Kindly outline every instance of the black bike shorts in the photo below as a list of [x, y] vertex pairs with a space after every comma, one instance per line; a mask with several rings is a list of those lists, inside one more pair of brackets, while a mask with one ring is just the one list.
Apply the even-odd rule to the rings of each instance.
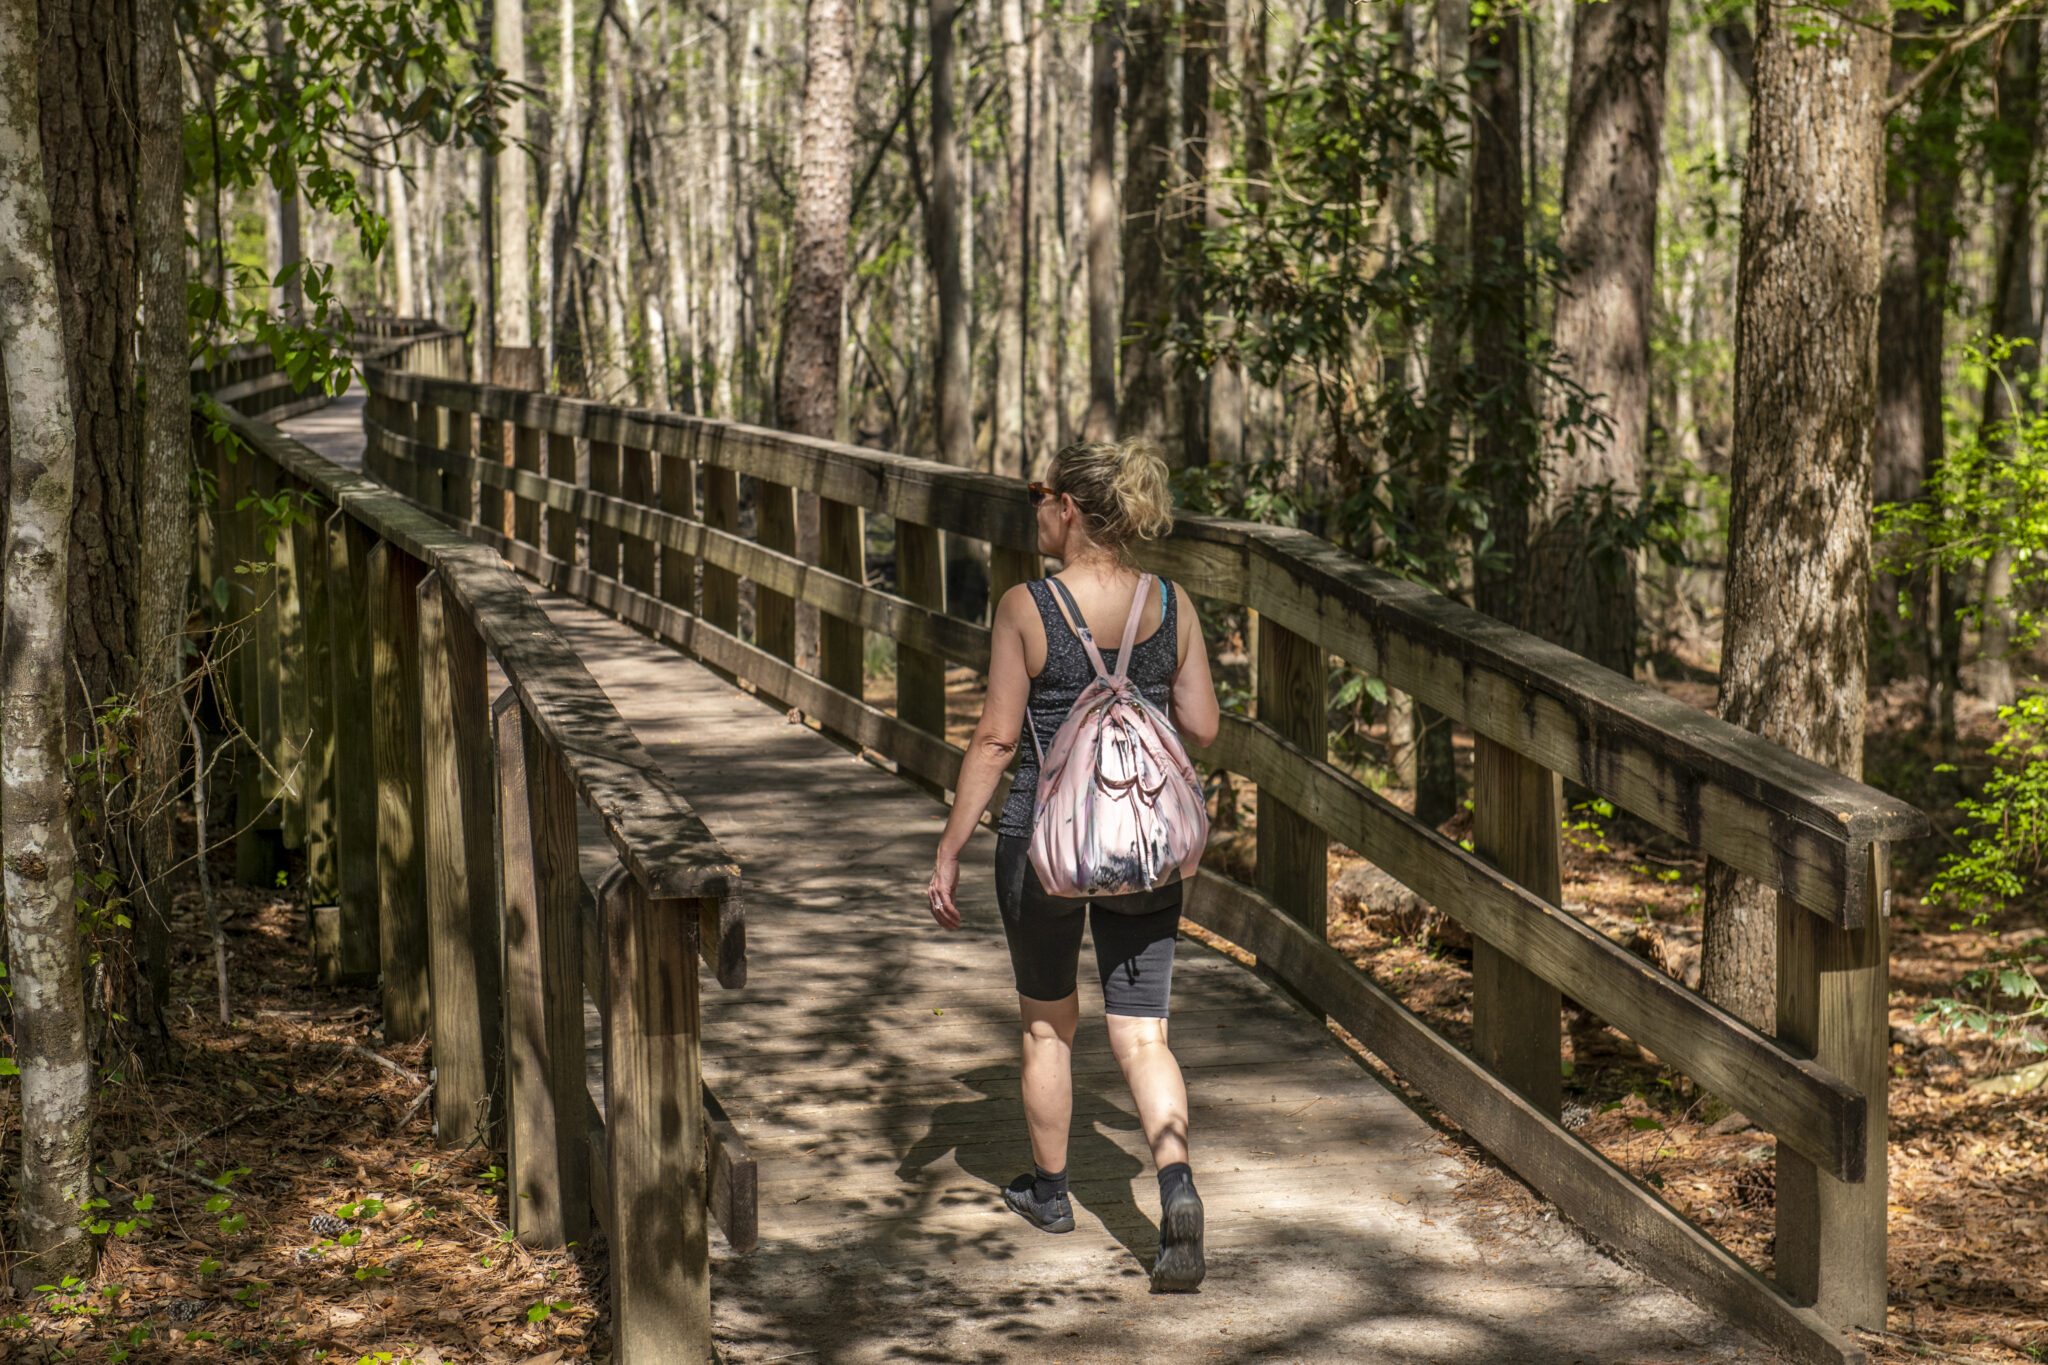
[[1176, 935], [1181, 917], [1183, 886], [1179, 881], [1150, 891], [1088, 900], [1048, 896], [1029, 858], [1027, 838], [999, 835], [996, 856], [997, 897], [1019, 994], [1043, 1003], [1061, 1000], [1075, 991], [1085, 911], [1091, 929], [1107, 1014], [1160, 1019], [1168, 1017]]

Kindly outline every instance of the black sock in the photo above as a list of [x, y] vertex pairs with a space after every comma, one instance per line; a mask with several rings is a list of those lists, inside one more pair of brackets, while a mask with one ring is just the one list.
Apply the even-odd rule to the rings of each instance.
[[1048, 1172], [1034, 1163], [1033, 1197], [1039, 1204], [1051, 1203], [1055, 1198], [1065, 1196], [1069, 1193], [1066, 1169], [1057, 1172]]
[[1191, 1168], [1188, 1162], [1176, 1162], [1161, 1168], [1158, 1172], [1158, 1183], [1162, 1205], [1177, 1191], [1184, 1187], [1193, 1187], [1193, 1178]]

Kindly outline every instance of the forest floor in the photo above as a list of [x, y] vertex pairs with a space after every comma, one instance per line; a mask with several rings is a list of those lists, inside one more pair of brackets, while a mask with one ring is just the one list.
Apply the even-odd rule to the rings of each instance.
[[[144, 1199], [149, 1226], [106, 1238], [98, 1275], [74, 1291], [0, 1304], [0, 1360], [239, 1362], [498, 1362], [546, 1365], [606, 1357], [602, 1249], [533, 1253], [508, 1238], [501, 1173], [489, 1152], [435, 1147], [423, 1044], [382, 1048], [375, 989], [318, 985], [307, 961], [303, 910], [285, 894], [228, 886], [218, 892], [230, 943], [231, 1025], [216, 1022], [214, 964], [195, 886], [175, 898], [172, 1062], [156, 1074], [109, 1080], [102, 1086], [97, 1144], [104, 1218], [126, 1221]], [[0, 1109], [0, 1169], [19, 1166], [19, 1106]], [[224, 849], [215, 869], [217, 885], [231, 880], [234, 860]]]

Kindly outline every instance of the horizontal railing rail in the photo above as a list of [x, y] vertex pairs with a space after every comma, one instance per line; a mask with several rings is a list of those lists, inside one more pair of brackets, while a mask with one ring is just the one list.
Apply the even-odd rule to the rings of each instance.
[[[740, 871], [618, 714], [584, 664], [504, 561], [369, 477], [336, 465], [235, 408], [231, 394], [274, 395], [258, 370], [267, 353], [207, 373], [226, 409], [226, 441], [195, 425], [218, 494], [198, 537], [202, 581], [245, 581], [215, 620], [229, 651], [227, 701], [250, 733], [248, 808], [273, 810], [285, 844], [305, 847], [316, 964], [326, 979], [380, 980], [387, 1038], [432, 1037], [436, 1136], [444, 1146], [482, 1138], [509, 1150], [509, 1218], [522, 1243], [558, 1247], [580, 1239], [593, 1214], [609, 1238], [617, 1356], [623, 1361], [710, 1360], [707, 1217], [715, 1215], [737, 1251], [751, 1248], [756, 1224], [752, 1160], [700, 1079], [699, 959], [725, 987], [744, 985], [747, 961]], [[358, 353], [453, 369], [463, 356], [460, 336], [417, 325]], [[595, 898], [578, 872], [579, 806], [598, 822], [617, 862]], [[586, 1093], [585, 990], [603, 1021], [605, 1090], [602, 1113]], [[493, 666], [503, 681], [494, 703], [487, 683]]]
[[[1196, 594], [1247, 609], [1257, 620], [1257, 719], [1232, 715], [1202, 759], [1257, 785], [1257, 888], [1205, 871], [1187, 914], [1251, 952], [1309, 1004], [1336, 1019], [1567, 1213], [1668, 1280], [1802, 1359], [1849, 1360], [1860, 1354], [1837, 1329], [1884, 1322], [1886, 879], [1888, 844], [1926, 829], [1912, 807], [1296, 531], [1192, 516], [1142, 558]], [[961, 751], [947, 736], [945, 666], [987, 669], [989, 631], [947, 609], [944, 538], [959, 535], [984, 545], [994, 593], [1040, 573], [1034, 517], [1016, 482], [908, 457], [671, 413], [614, 407], [371, 364], [367, 367], [366, 468], [538, 581], [605, 609], [802, 712], [940, 794], [956, 784]], [[1562, 906], [1562, 780], [1577, 782], [1780, 893], [1777, 1032], [1763, 1033], [1628, 952]], [[1561, 1124], [1560, 999], [1567, 993], [1779, 1138], [1775, 1283], [1767, 1280]], [[1459, 1051], [1326, 945], [1327, 850], [1333, 839], [1364, 855], [1474, 932], [1472, 1050]], [[1472, 850], [1461, 847], [1327, 761], [1327, 677], [1334, 656], [1469, 728], [1475, 739]], [[894, 707], [866, 694], [867, 635], [894, 647]], [[866, 518], [888, 518], [894, 582], [869, 581]], [[796, 498], [818, 498], [817, 562], [796, 554]], [[795, 620], [799, 603], [820, 613], [816, 663], [797, 666]]]

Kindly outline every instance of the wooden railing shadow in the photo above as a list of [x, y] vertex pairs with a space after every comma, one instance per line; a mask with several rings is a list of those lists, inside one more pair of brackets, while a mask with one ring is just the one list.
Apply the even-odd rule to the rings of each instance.
[[[197, 536], [199, 582], [232, 584], [213, 614], [216, 640], [232, 640], [223, 692], [260, 761], [243, 762], [242, 816], [273, 809], [286, 846], [305, 849], [314, 964], [324, 980], [380, 981], [387, 1040], [432, 1039], [435, 1137], [450, 1148], [478, 1140], [508, 1152], [508, 1219], [522, 1244], [557, 1248], [584, 1238], [593, 1216], [608, 1240], [615, 1358], [633, 1365], [711, 1360], [708, 1216], [740, 1251], [755, 1238], [754, 1165], [700, 1075], [699, 959], [725, 988], [745, 984], [746, 956], [740, 874], [504, 561], [374, 480], [336, 466], [240, 410], [245, 403], [268, 416], [307, 411], [324, 401], [275, 375], [267, 352], [246, 352], [194, 377], [224, 407], [225, 439], [195, 422], [200, 466], [214, 484]], [[462, 337], [407, 320], [377, 320], [360, 353], [453, 373], [463, 369]], [[594, 814], [617, 859], [594, 899], [578, 872], [578, 804]], [[605, 1112], [599, 1116], [585, 1086], [585, 988], [602, 1011]], [[494, 700], [486, 689], [492, 664], [506, 684]]]
[[[1232, 715], [1203, 760], [1257, 782], [1258, 887], [1203, 871], [1187, 911], [1352, 1034], [1564, 1213], [1659, 1277], [1801, 1361], [1861, 1360], [1842, 1328], [1885, 1324], [1887, 846], [1927, 828], [1915, 809], [1296, 531], [1190, 516], [1145, 555], [1148, 567], [1258, 616], [1257, 719]], [[994, 595], [1041, 572], [1032, 514], [1016, 482], [901, 456], [735, 424], [466, 383], [415, 346], [366, 367], [366, 469], [538, 581], [608, 611], [804, 714], [939, 795], [954, 786], [962, 753], [945, 736], [946, 666], [986, 670], [989, 631], [945, 610], [945, 537], [964, 536], [986, 551]], [[1561, 906], [1562, 779], [1569, 778], [1778, 892], [1777, 1034], [1765, 1035], [1637, 958]], [[1560, 996], [1566, 993], [1778, 1137], [1776, 1276], [1767, 1279], [1560, 1123]], [[1326, 856], [1333, 838], [1368, 857], [1474, 933], [1473, 1048], [1457, 1048], [1325, 943]], [[1467, 851], [1326, 761], [1326, 678], [1334, 656], [1465, 725], [1476, 737], [1473, 850]], [[868, 635], [888, 640], [896, 670], [893, 712], [864, 695]], [[866, 521], [882, 518], [894, 540], [893, 582], [869, 583]], [[819, 498], [818, 562], [795, 555], [798, 494]], [[821, 613], [816, 666], [796, 666], [796, 604]], [[752, 599], [752, 629], [741, 632], [743, 586]], [[748, 503], [758, 530], [739, 533]]]

